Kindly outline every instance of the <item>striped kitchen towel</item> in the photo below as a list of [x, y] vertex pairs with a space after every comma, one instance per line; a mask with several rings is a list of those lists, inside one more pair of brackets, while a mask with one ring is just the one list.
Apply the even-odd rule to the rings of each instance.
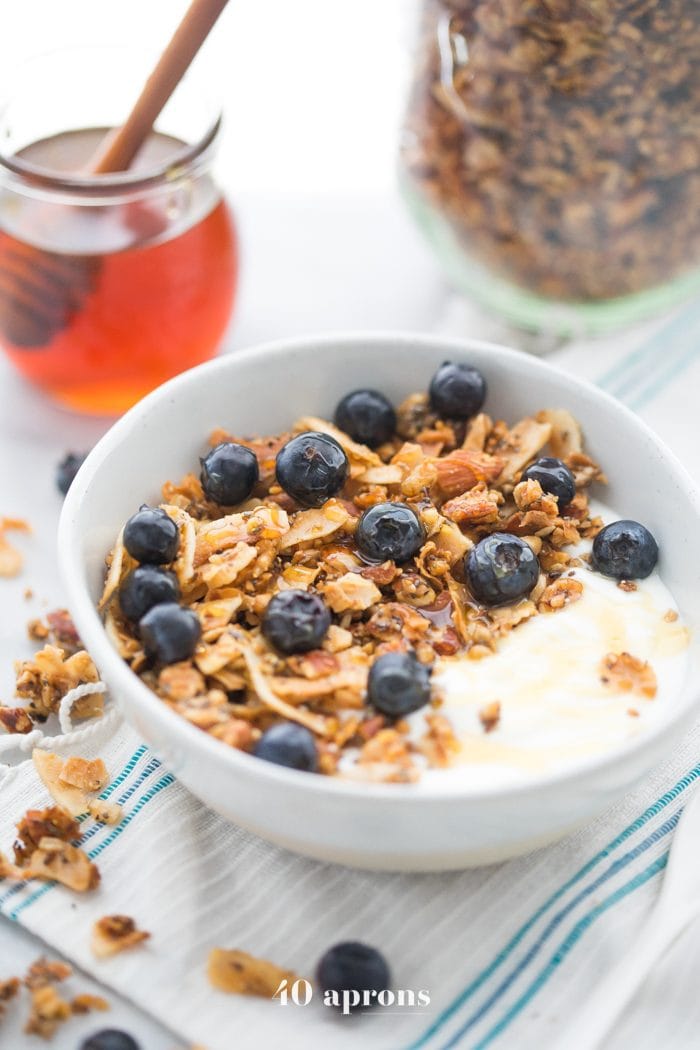
[[[304, 859], [270, 845], [220, 819], [188, 794], [115, 712], [94, 727], [50, 744], [59, 752], [103, 756], [113, 779], [102, 794], [123, 806], [123, 820], [114, 828], [86, 823], [82, 845], [101, 868], [102, 882], [96, 892], [78, 897], [53, 884], [0, 882], [0, 914], [21, 924], [172, 1029], [174, 1044], [198, 1043], [212, 1050], [320, 1050], [365, 1047], [369, 1050], [443, 1050], [458, 1046], [476, 1050], [544, 1050], [588, 993], [627, 948], [655, 900], [681, 810], [700, 778], [700, 726], [688, 735], [681, 748], [635, 792], [591, 824], [558, 844], [500, 866], [458, 873], [419, 876], [359, 872]], [[700, 444], [695, 391], [700, 377], [700, 304], [604, 343], [572, 343], [556, 355], [562, 366], [594, 379], [645, 415], [693, 470]], [[345, 939], [360, 939], [381, 948], [392, 966], [394, 991], [404, 990], [403, 1003], [350, 1017], [338, 1016], [315, 998], [307, 1005], [229, 996], [211, 989], [205, 976], [207, 952], [214, 946], [241, 948], [309, 977], [326, 947]], [[613, 1050], [690, 1050], [698, 1045], [697, 934], [691, 931], [624, 1018], [608, 1045]], [[10, 844], [18, 815], [50, 801], [30, 762], [0, 771], [0, 845]], [[90, 929], [95, 919], [110, 912], [130, 915], [153, 935], [143, 948], [98, 963], [89, 952]], [[445, 318], [444, 328], [464, 334], [491, 334], [466, 324], [461, 307]]]

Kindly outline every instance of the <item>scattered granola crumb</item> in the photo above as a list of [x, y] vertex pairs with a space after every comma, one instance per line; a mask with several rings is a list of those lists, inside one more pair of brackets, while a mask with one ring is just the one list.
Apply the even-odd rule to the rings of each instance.
[[619, 589], [625, 592], [633, 592], [637, 591], [638, 587], [636, 582], [632, 580], [620, 580], [617, 585]]
[[75, 756], [66, 759], [60, 774], [60, 778], [63, 783], [73, 786], [90, 793], [95, 793], [103, 789], [109, 781], [109, 776], [104, 761], [100, 758], [88, 760]]
[[7, 539], [5, 533], [11, 530], [27, 533], [31, 532], [31, 527], [24, 519], [0, 518], [0, 577], [11, 578], [19, 575], [22, 570], [24, 562], [23, 555]]
[[583, 595], [583, 584], [578, 580], [567, 577], [559, 577], [547, 585], [537, 603], [537, 607], [540, 612], [555, 612], [574, 602], [578, 601]]
[[88, 798], [83, 790], [64, 781], [62, 775], [66, 763], [62, 757], [56, 754], [36, 747], [32, 753], [34, 766], [41, 780], [54, 801], [65, 811], [74, 818], [88, 811]]
[[47, 639], [49, 635], [49, 631], [48, 627], [41, 618], [36, 618], [29, 621], [27, 628], [28, 637], [33, 641], [43, 641]]
[[34, 725], [25, 708], [21, 707], [12, 707], [0, 706], [0, 724], [8, 733], [27, 734], [33, 730]]
[[665, 622], [670, 623], [674, 623], [679, 619], [679, 615], [677, 611], [673, 609], [668, 609], [663, 618]]
[[100, 880], [99, 870], [83, 850], [59, 839], [44, 836], [40, 841], [24, 874], [24, 878], [36, 878], [47, 881], [56, 881], [76, 892], [87, 892], [96, 888]]
[[426, 721], [428, 729], [419, 742], [418, 747], [427, 759], [431, 767], [442, 768], [447, 767], [453, 758], [459, 751], [459, 744], [451, 724], [445, 716], [434, 712], [426, 715]]
[[30, 1014], [24, 1029], [26, 1034], [35, 1034], [44, 1039], [52, 1038], [60, 1024], [64, 1023], [70, 1018], [72, 1013], [70, 1003], [61, 996], [52, 984], [45, 984], [32, 988]]
[[635, 692], [652, 699], [657, 693], [657, 681], [655, 672], [649, 663], [631, 655], [629, 652], [610, 653], [605, 656], [601, 665], [601, 682], [620, 692]]
[[98, 958], [106, 958], [141, 944], [150, 937], [150, 933], [138, 929], [135, 922], [131, 917], [122, 915], [109, 915], [97, 920], [93, 927], [91, 946], [93, 954]]
[[20, 989], [20, 980], [15, 977], [4, 980], [0, 980], [0, 1021], [6, 1012], [7, 1003], [16, 997]]
[[627, 714], [631, 717], [639, 718], [640, 714], [639, 710], [635, 708], [628, 708], [627, 710]]
[[115, 825], [120, 823], [122, 819], [123, 811], [122, 807], [118, 803], [97, 799], [89, 801], [88, 808], [89, 814], [98, 822], [107, 825]]
[[72, 1014], [77, 1015], [83, 1015], [95, 1011], [103, 1012], [110, 1010], [110, 1005], [108, 1001], [102, 997], [87, 993], [83, 993], [76, 996], [71, 1000], [70, 1005]]
[[32, 963], [23, 980], [24, 985], [30, 989], [41, 987], [47, 984], [61, 982], [70, 977], [73, 972], [71, 965], [58, 960], [50, 960], [42, 956]]
[[[32, 660], [16, 662], [16, 695], [29, 701], [28, 712], [31, 718], [42, 719], [57, 711], [61, 700], [69, 691], [81, 684], [99, 682], [99, 675], [91, 657], [84, 650], [67, 657], [63, 650], [47, 644]], [[85, 717], [85, 710], [94, 710], [96, 697], [89, 696], [77, 701], [73, 708], [73, 715], [77, 718]]]
[[292, 971], [286, 970], [269, 961], [257, 958], [243, 951], [214, 948], [209, 953], [207, 967], [207, 977], [214, 988], [232, 994], [252, 995], [271, 999], [283, 980], [287, 979], [291, 985], [299, 976]]
[[34, 597], [34, 590], [30, 587], [26, 587], [23, 593], [23, 596], [26, 601], [31, 601]]
[[483, 707], [479, 712], [479, 718], [486, 733], [490, 732], [496, 728], [499, 723], [501, 715], [501, 703], [498, 701], [492, 701]]

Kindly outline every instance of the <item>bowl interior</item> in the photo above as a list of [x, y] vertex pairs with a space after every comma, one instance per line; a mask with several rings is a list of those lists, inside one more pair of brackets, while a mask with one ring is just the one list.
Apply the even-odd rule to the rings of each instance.
[[700, 547], [696, 540], [700, 518], [700, 502], [688, 475], [641, 420], [607, 395], [530, 356], [485, 344], [437, 337], [387, 334], [310, 338], [243, 351], [215, 361], [176, 378], [146, 398], [116, 424], [93, 451], [74, 482], [65, 505], [61, 529], [61, 557], [75, 615], [98, 664], [120, 660], [102, 632], [94, 605], [101, 592], [105, 557], [123, 523], [143, 502], [158, 501], [162, 482], [198, 470], [199, 457], [206, 452], [208, 434], [218, 426], [240, 435], [274, 434], [285, 430], [298, 417], [311, 414], [329, 419], [339, 398], [352, 389], [369, 386], [379, 389], [397, 403], [410, 392], [426, 389], [431, 373], [444, 359], [467, 360], [482, 370], [490, 387], [485, 409], [494, 416], [512, 422], [541, 408], [568, 408], [583, 426], [587, 451], [602, 464], [611, 484], [598, 494], [623, 517], [635, 518], [647, 525], [661, 542], [660, 572], [692, 630], [690, 670], [687, 692], [667, 713], [671, 721], [694, 700], [698, 661], [698, 624], [700, 620]]

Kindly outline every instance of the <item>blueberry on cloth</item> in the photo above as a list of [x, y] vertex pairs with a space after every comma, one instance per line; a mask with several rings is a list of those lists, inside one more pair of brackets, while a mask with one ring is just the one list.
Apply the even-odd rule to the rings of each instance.
[[217, 444], [201, 461], [201, 470], [200, 479], [205, 495], [214, 503], [224, 506], [234, 506], [246, 500], [252, 492], [259, 479], [259, 470], [257, 458], [252, 450], [242, 445], [231, 442]]
[[145, 564], [139, 566], [128, 574], [121, 584], [118, 592], [121, 609], [125, 617], [136, 624], [153, 606], [165, 602], [177, 602], [181, 594], [175, 574], [158, 566]]
[[425, 541], [425, 530], [416, 513], [406, 504], [401, 503], [383, 502], [368, 508], [361, 516], [355, 534], [355, 541], [360, 553], [370, 560], [377, 561], [393, 560], [399, 562], [407, 560], [419, 550]]
[[374, 448], [389, 440], [394, 433], [396, 426], [396, 414], [392, 405], [384, 395], [372, 389], [358, 389], [346, 395], [338, 404], [335, 411], [334, 422], [337, 427], [347, 433], [353, 440]]
[[557, 498], [559, 506], [563, 507], [573, 499], [576, 493], [575, 479], [571, 471], [560, 459], [552, 457], [542, 457], [522, 471], [522, 480], [534, 480], [538, 482], [544, 492]]
[[138, 629], [147, 654], [163, 664], [170, 664], [186, 660], [192, 656], [201, 637], [201, 627], [199, 619], [194, 612], [182, 608], [174, 602], [155, 605], [139, 622]]
[[419, 662], [413, 652], [391, 652], [379, 656], [372, 665], [369, 672], [367, 690], [369, 699], [375, 708], [383, 714], [393, 718], [400, 718], [426, 705], [430, 700], [431, 693], [430, 680], [430, 668]]
[[483, 375], [474, 367], [464, 363], [444, 362], [437, 370], [431, 380], [429, 388], [429, 398], [431, 407], [442, 417], [463, 420], [469, 419], [480, 410], [486, 398], [487, 386]]
[[594, 570], [616, 579], [625, 579], [629, 580], [645, 578], [652, 572], [657, 562], [659, 552], [657, 543], [650, 531], [644, 525], [632, 520], [619, 520], [606, 526], [598, 533], [593, 542], [591, 554], [591, 564]]
[[123, 1031], [115, 1029], [104, 1029], [93, 1034], [81, 1043], [79, 1050], [141, 1050], [140, 1046], [133, 1037]]
[[290, 768], [314, 773], [317, 768], [318, 756], [314, 735], [305, 727], [293, 722], [284, 722], [274, 725], [264, 733], [256, 745], [253, 752], [255, 756], [270, 762]]
[[[317, 983], [322, 990], [347, 991], [379, 991], [391, 989], [391, 975], [389, 967], [383, 955], [376, 949], [360, 942], [349, 941], [340, 943], [327, 950], [320, 960], [317, 967]], [[372, 997], [366, 1003], [362, 1002], [363, 1008], [376, 1003], [376, 998]]]
[[124, 529], [123, 541], [128, 553], [140, 563], [157, 564], [164, 564], [172, 562], [177, 554], [179, 546], [179, 530], [174, 520], [162, 509], [144, 505], [128, 520]]
[[298, 589], [289, 589], [278, 593], [272, 597], [267, 606], [261, 624], [262, 633], [269, 643], [282, 654], [289, 654], [305, 652], [318, 648], [321, 644], [331, 623], [331, 615], [330, 611], [320, 596]]
[[307, 507], [319, 507], [342, 489], [347, 477], [349, 468], [347, 457], [339, 443], [329, 435], [310, 431], [298, 435], [285, 444], [279, 452], [276, 461], [276, 475], [279, 485], [300, 504]]
[[527, 596], [536, 584], [539, 574], [539, 562], [531, 547], [519, 537], [505, 533], [493, 533], [477, 543], [467, 554], [465, 560], [465, 574], [467, 583], [472, 594], [478, 601], [487, 606], [495, 606], [511, 603]]

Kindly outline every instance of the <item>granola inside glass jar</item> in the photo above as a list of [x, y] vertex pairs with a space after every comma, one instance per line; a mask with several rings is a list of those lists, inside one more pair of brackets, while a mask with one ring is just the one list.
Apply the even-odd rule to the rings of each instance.
[[602, 330], [661, 311], [700, 288], [700, 6], [693, 0], [455, 0], [423, 0], [413, 84], [402, 145], [402, 183], [407, 200], [454, 282], [481, 302], [523, 326], [565, 333]]

